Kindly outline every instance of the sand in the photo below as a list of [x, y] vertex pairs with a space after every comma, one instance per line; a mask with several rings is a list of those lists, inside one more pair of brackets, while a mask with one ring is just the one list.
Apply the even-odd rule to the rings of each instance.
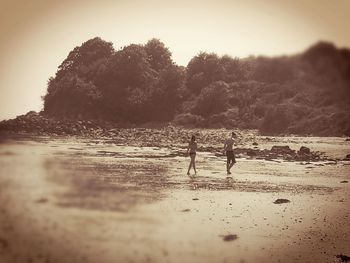
[[[345, 161], [304, 163], [279, 160], [268, 161], [245, 158], [238, 158], [230, 179], [225, 172], [225, 156], [219, 157], [209, 152], [199, 152], [197, 156], [198, 174], [190, 177], [186, 175], [189, 158], [170, 154], [181, 149], [162, 147], [142, 147], [121, 145], [101, 140], [88, 140], [72, 138], [39, 138], [35, 140], [18, 139], [4, 141], [0, 146], [0, 262], [342, 262], [335, 256], [341, 254], [350, 256], [350, 182], [350, 162]], [[260, 148], [286, 144], [296, 150], [303, 144], [314, 150], [323, 151], [337, 159], [350, 153], [350, 143], [343, 138], [275, 138], [270, 140], [257, 139]], [[277, 198], [289, 199], [289, 203], [273, 204]]]

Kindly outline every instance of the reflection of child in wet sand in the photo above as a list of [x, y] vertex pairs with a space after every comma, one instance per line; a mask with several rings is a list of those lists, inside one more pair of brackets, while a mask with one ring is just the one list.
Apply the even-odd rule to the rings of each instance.
[[235, 133], [233, 132], [232, 131], [231, 137], [226, 140], [224, 144], [224, 152], [226, 152], [227, 160], [227, 165], [226, 163], [227, 169], [227, 174], [231, 174], [230, 170], [232, 167], [236, 162], [234, 153], [233, 149], [234, 141], [235, 143], [234, 138], [236, 138], [237, 137]]
[[187, 152], [188, 155], [188, 152], [191, 160], [188, 169], [187, 175], [190, 175], [190, 170], [192, 166], [196, 174], [195, 160], [197, 147], [197, 144], [195, 136], [193, 135], [191, 138], [191, 140], [188, 145]]

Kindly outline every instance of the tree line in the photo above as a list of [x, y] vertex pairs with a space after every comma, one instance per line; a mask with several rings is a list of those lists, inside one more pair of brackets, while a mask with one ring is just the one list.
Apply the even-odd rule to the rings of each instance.
[[179, 125], [202, 127], [256, 128], [265, 133], [282, 133], [332, 135], [350, 134], [350, 50], [345, 48], [340, 49], [327, 42], [318, 42], [303, 53], [291, 56], [269, 57], [250, 57], [242, 59], [202, 52], [193, 57], [186, 67], [178, 66], [172, 59], [170, 50], [159, 39], [151, 39], [145, 44], [132, 44], [117, 50], [113, 49], [113, 44], [96, 37], [85, 42], [80, 46], [74, 48], [58, 68], [55, 76], [50, 78], [48, 82], [47, 92], [44, 98], [44, 113], [52, 117], [76, 119], [95, 119], [125, 123], [164, 122], [171, 121]]

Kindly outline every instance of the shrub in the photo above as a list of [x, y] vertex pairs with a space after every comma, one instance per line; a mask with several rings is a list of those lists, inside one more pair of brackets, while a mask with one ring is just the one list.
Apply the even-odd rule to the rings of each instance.
[[281, 105], [277, 107], [276, 108], [272, 107], [268, 109], [263, 120], [261, 127], [261, 131], [267, 133], [281, 133], [286, 131], [291, 121], [291, 117], [284, 106]]
[[225, 111], [227, 108], [227, 104], [228, 100], [227, 93], [228, 86], [225, 82], [221, 81], [217, 81], [202, 90], [200, 94], [197, 98], [194, 109], [194, 113], [198, 114], [204, 117], [219, 113]]
[[173, 123], [174, 121], [174, 124], [185, 126], [194, 126], [192, 127], [196, 126], [201, 125], [202, 121], [203, 123], [203, 118], [200, 116], [189, 113], [183, 113], [185, 114], [180, 114], [175, 117]]

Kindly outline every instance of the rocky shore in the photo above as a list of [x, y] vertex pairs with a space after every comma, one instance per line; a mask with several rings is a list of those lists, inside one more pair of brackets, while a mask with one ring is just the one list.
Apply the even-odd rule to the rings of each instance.
[[[107, 142], [118, 144], [142, 147], [161, 147], [172, 148], [179, 155], [183, 155], [187, 142], [192, 135], [196, 136], [200, 146], [198, 150], [204, 152], [211, 152], [218, 156], [222, 154], [222, 147], [224, 139], [228, 136], [229, 130], [225, 129], [190, 129], [164, 124], [163, 127], [151, 128], [147, 127], [134, 127], [96, 120], [65, 120], [48, 117], [43, 114], [31, 111], [26, 114], [13, 119], [0, 122], [0, 137], [24, 135], [37, 136], [74, 136], [87, 139], [96, 140], [103, 140]], [[307, 147], [303, 146], [298, 150], [294, 150], [287, 146], [276, 145], [268, 149], [259, 148], [259, 144], [268, 141], [273, 141], [273, 137], [268, 137], [258, 136], [258, 132], [254, 130], [237, 131], [238, 136], [235, 151], [237, 158], [243, 157], [270, 160], [280, 159], [288, 161], [341, 161], [328, 158], [324, 153], [312, 150]]]

